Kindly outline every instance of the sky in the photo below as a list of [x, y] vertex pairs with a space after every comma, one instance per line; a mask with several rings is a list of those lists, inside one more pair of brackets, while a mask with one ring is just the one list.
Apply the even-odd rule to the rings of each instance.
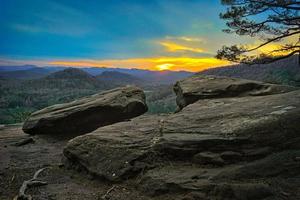
[[230, 64], [228, 62], [215, 59], [216, 51], [225, 45], [247, 42], [248, 39], [221, 32], [226, 23], [219, 18], [219, 13], [226, 9], [221, 5], [220, 0], [58, 0], [0, 0], [0, 65], [11, 65], [32, 64], [40, 66], [55, 66], [60, 65], [78, 67], [109, 67], [132, 68], [159, 70], [173, 70], [200, 71], [204, 69]]

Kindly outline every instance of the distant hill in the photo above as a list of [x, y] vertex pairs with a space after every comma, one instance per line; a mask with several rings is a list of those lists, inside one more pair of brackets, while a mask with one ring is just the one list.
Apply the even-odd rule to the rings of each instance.
[[11, 71], [26, 70], [34, 68], [37, 68], [37, 66], [33, 65], [23, 65], [19, 66], [0, 66], [0, 72], [2, 72], [7, 71], [5, 72]]
[[56, 66], [46, 66], [42, 67], [39, 67], [45, 69], [51, 72], [51, 73], [61, 71], [65, 69], [70, 68], [70, 67]]
[[168, 84], [173, 84], [177, 81], [181, 79], [185, 78], [192, 75], [193, 74], [192, 72], [182, 71], [168, 71], [170, 70], [162, 71], [143, 70], [139, 69], [131, 69], [115, 68], [111, 68], [110, 71], [115, 71], [123, 73], [129, 74], [142, 80], [144, 80], [145, 84], [155, 85]]
[[6, 79], [0, 78], [0, 109], [15, 108], [22, 107], [30, 109], [39, 109], [53, 104], [65, 102], [73, 100], [80, 97], [93, 94], [103, 90], [113, 88], [85, 72], [81, 70], [69, 68], [62, 71], [56, 72], [42, 78], [30, 80], [20, 80]]
[[116, 71], [104, 71], [99, 75], [95, 76], [97, 79], [107, 84], [114, 85], [118, 86], [131, 84], [138, 85], [143, 85], [144, 83], [145, 82], [141, 79], [136, 77], [129, 74]]
[[79, 68], [82, 70], [94, 76], [100, 75], [102, 73], [106, 71], [112, 71], [111, 68], [101, 67], [86, 67], [82, 68]]
[[298, 56], [296, 55], [289, 58], [281, 60], [268, 64], [260, 64], [250, 65], [242, 64], [209, 69], [198, 73], [201, 73], [199, 74], [214, 75], [241, 78], [261, 81], [280, 84], [284, 84], [296, 86], [300, 86], [300, 68], [298, 65]]
[[33, 67], [33, 68], [23, 70], [7, 71], [0, 71], [0, 77], [8, 79], [36, 79], [44, 77], [51, 73], [52, 72], [46, 69], [37, 67]]
[[[58, 88], [62, 90], [77, 91], [75, 92], [81, 91], [81, 92], [90, 90], [92, 91], [96, 91], [108, 89], [113, 87], [99, 80], [95, 77], [87, 73], [82, 70], [75, 68], [68, 68], [61, 71], [54, 72], [47, 76], [41, 79], [33, 80], [27, 82], [35, 85], [37, 84], [41, 85], [45, 88]], [[66, 93], [71, 93], [67, 91], [66, 91]]]
[[92, 75], [96, 75], [96, 76], [108, 71], [111, 72], [117, 72], [130, 75], [136, 78], [138, 78], [144, 81], [144, 84], [156, 85], [167, 84], [172, 84], [179, 80], [187, 77], [192, 75], [193, 73], [192, 72], [182, 71], [157, 71], [138, 69], [134, 69], [118, 68], [95, 67], [91, 68], [80, 68], [80, 69], [89, 73]]
[[[177, 81], [181, 79], [185, 78], [193, 74], [192, 72], [182, 71], [157, 71], [137, 69], [114, 68], [100, 67], [84, 67], [80, 68], [76, 68], [88, 73], [93, 76], [98, 76], [105, 72], [117, 72], [121, 73], [135, 77], [134, 79], [140, 79], [143, 81], [143, 84], [154, 85], [169, 84], [173, 84]], [[9, 66], [11, 67], [4, 66], [0, 66], [0, 77], [4, 78], [13, 79], [33, 79], [40, 78], [52, 73], [57, 72], [70, 68], [71, 67], [56, 66], [52, 66], [38, 67], [31, 65], [26, 65], [22, 66]], [[118, 76], [117, 73], [113, 75], [114, 77]], [[22, 70], [23, 74], [19, 71]], [[125, 80], [124, 76], [121, 77]], [[5, 73], [9, 71], [11, 73]], [[132, 83], [136, 83], [136, 80]]]
[[136, 76], [148, 82], [156, 85], [157, 84], [173, 84], [177, 81], [192, 75], [195, 73], [183, 71], [171, 71], [165, 70], [167, 71], [150, 71], [145, 73], [136, 71]]

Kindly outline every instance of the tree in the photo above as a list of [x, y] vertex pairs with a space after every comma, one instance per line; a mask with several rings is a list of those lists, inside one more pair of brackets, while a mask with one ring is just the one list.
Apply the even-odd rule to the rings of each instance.
[[[226, 20], [226, 24], [228, 28], [222, 31], [229, 33], [234, 33], [243, 36], [258, 37], [261, 43], [254, 47], [248, 47], [244, 45], [223, 46], [217, 53], [217, 58], [237, 62], [250, 64], [261, 63], [269, 63], [292, 56], [298, 53], [299, 55], [299, 67], [300, 65], [300, 0], [221, 0], [222, 4], [228, 7], [226, 12], [220, 14], [220, 18]], [[278, 48], [262, 53], [258, 53], [254, 52], [265, 46], [276, 42], [280, 44]], [[293, 37], [295, 41], [291, 41]]]

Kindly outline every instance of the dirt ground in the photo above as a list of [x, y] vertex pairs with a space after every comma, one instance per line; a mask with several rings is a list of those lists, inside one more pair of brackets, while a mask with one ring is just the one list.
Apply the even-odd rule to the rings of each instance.
[[[80, 173], [76, 171], [68, 169], [62, 162], [63, 157], [62, 152], [64, 146], [70, 138], [53, 138], [48, 136], [30, 136], [24, 133], [21, 129], [21, 124], [15, 124], [17, 125], [1, 126], [0, 129], [0, 200], [12, 199], [16, 196], [24, 180], [28, 180], [32, 178], [34, 173], [39, 169], [47, 167], [39, 176], [39, 179], [48, 182], [45, 186], [34, 187], [27, 190], [26, 193], [32, 195], [33, 199], [46, 200], [66, 200], [70, 199], [75, 200], [99, 200], [104, 199], [117, 200], [148, 200], [153, 199], [157, 200], [168, 199], [181, 199], [181, 197], [176, 195], [171, 196], [165, 195], [157, 197], [150, 197], [145, 195], [134, 187], [136, 179], [129, 182], [112, 185], [104, 181], [96, 180], [83, 172]], [[30, 137], [33, 137], [34, 142], [20, 146], [15, 146], [16, 143]], [[110, 189], [110, 192], [103, 198], [103, 197]]]

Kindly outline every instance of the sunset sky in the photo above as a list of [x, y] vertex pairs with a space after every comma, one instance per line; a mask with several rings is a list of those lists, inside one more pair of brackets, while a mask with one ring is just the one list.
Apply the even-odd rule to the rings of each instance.
[[136, 68], [158, 70], [176, 70], [199, 71], [211, 67], [229, 64], [227, 62], [214, 59], [217, 49], [224, 45], [248, 42], [253, 42], [253, 40], [223, 33], [221, 29], [225, 27], [225, 22], [219, 19], [219, 13], [227, 9], [221, 5], [219, 0], [91, 0], [56, 0], [0, 0], [0, 65], [34, 64], [40, 66], [59, 65], [72, 66], [99, 67], [104, 66], [109, 67]]

